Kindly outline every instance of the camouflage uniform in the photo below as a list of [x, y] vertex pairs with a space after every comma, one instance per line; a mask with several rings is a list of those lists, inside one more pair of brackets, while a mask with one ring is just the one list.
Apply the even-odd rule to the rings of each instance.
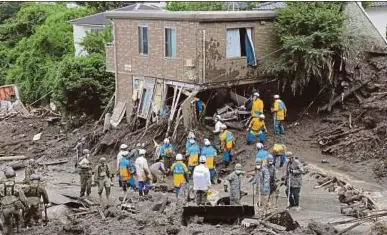
[[276, 181], [276, 169], [275, 165], [271, 164], [272, 165], [268, 165], [268, 168], [270, 176], [270, 193], [269, 200], [273, 200], [275, 196], [275, 206], [276, 206], [279, 195], [279, 190]]
[[31, 225], [31, 221], [32, 217], [37, 225], [40, 222], [38, 221], [42, 219], [42, 209], [40, 201], [41, 197], [43, 197], [43, 203], [48, 205], [49, 201], [48, 196], [45, 188], [38, 182], [39, 183], [34, 183], [34, 180], [32, 183], [23, 190], [28, 202], [30, 207], [27, 210], [25, 216], [25, 221], [26, 225]]
[[4, 221], [4, 230], [5, 234], [11, 234], [13, 229], [12, 227], [12, 216], [14, 217], [17, 230], [19, 233], [20, 226], [20, 222], [22, 214], [21, 210], [26, 210], [24, 209], [28, 207], [28, 203], [23, 191], [20, 186], [16, 185], [15, 186], [15, 182], [12, 178], [11, 180], [7, 180], [2, 184], [0, 186], [0, 195], [1, 201], [0, 201], [2, 209]]
[[104, 187], [106, 192], [106, 197], [109, 198], [110, 194], [111, 185], [110, 174], [109, 168], [107, 164], [100, 164], [102, 163], [98, 164], [95, 170], [95, 176], [98, 183], [98, 193], [101, 197]]
[[80, 167], [80, 173], [79, 171], [80, 177], [81, 188], [80, 195], [81, 197], [85, 195], [85, 190], [88, 197], [91, 193], [92, 177], [92, 170], [90, 167], [86, 166]]
[[266, 166], [262, 166], [260, 170], [258, 170], [258, 171], [254, 178], [255, 183], [258, 184], [257, 190], [257, 194], [259, 194], [261, 195], [260, 200], [262, 201], [258, 202], [261, 204], [258, 206], [266, 206], [270, 192], [270, 174], [268, 169]]
[[29, 166], [25, 167], [25, 176], [24, 183], [28, 184], [30, 183], [30, 179], [32, 174], [36, 174], [37, 172], [36, 167], [31, 165], [27, 165]]
[[244, 175], [242, 174], [237, 175], [235, 171], [228, 176], [224, 182], [225, 187], [226, 186], [228, 181], [230, 184], [230, 205], [241, 205], [241, 204], [240, 200], [242, 196], [241, 193], [241, 185], [244, 178]]

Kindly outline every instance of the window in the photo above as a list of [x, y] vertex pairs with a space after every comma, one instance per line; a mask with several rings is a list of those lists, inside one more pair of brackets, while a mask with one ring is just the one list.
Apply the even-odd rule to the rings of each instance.
[[148, 38], [147, 27], [141, 26], [139, 28], [138, 26], [139, 43], [139, 54], [142, 55], [148, 55]]
[[176, 31], [175, 29], [167, 28], [165, 30], [165, 39], [164, 37], [165, 43], [165, 57], [172, 57], [170, 58], [176, 57]]
[[91, 28], [90, 31], [92, 33], [103, 31], [103, 29], [97, 28]]
[[254, 51], [251, 35], [252, 29], [253, 28], [237, 28], [233, 29], [227, 29], [227, 42], [226, 57], [228, 58], [232, 58], [245, 57], [249, 51], [248, 47], [252, 47]]

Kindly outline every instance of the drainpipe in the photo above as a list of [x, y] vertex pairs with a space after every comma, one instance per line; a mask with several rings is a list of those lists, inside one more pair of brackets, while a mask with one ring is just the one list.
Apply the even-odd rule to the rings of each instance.
[[115, 102], [114, 108], [117, 104], [118, 100], [117, 94], [118, 84], [118, 73], [117, 56], [117, 52], [116, 35], [116, 31], [115, 27], [116, 27], [114, 20], [110, 20], [112, 21], [113, 35], [113, 46], [114, 58], [115, 76], [115, 90], [114, 94], [115, 98]]
[[203, 83], [207, 82], [206, 81], [206, 56], [205, 51], [206, 53], [205, 48], [206, 32], [207, 31], [203, 30], [203, 49], [202, 47], [203, 51]]

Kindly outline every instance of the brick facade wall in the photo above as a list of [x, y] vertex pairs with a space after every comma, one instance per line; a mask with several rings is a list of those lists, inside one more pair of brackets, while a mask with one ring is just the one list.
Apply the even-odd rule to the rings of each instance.
[[[254, 44], [256, 57], [258, 60], [262, 57], [273, 52], [279, 48], [279, 43], [274, 31], [274, 25], [272, 21], [263, 21], [259, 22], [239, 22], [205, 23], [200, 23], [200, 30], [206, 30], [206, 75], [205, 82], [218, 82], [234, 80], [249, 79], [253, 79], [259, 77], [260, 75], [259, 69], [247, 65], [246, 57], [236, 58], [226, 58], [226, 32], [228, 28], [252, 28], [252, 39]], [[202, 58], [201, 53], [198, 58]]]
[[114, 52], [114, 47], [111, 45], [107, 45], [106, 47], [105, 45], [106, 57], [106, 71], [115, 73], [115, 69]]
[[118, 102], [123, 102], [127, 101], [126, 115], [126, 119], [128, 123], [130, 122], [130, 118], [132, 109], [133, 108], [132, 97], [133, 88], [132, 76], [128, 74], [118, 73], [117, 76], [117, 85], [116, 98]]
[[[157, 20], [151, 21], [116, 19], [115, 24], [116, 29], [115, 45], [117, 48], [118, 72], [123, 72], [135, 75], [145, 76], [190, 82], [194, 82], [197, 78], [197, 67], [193, 68], [184, 66], [186, 59], [191, 59], [196, 65], [196, 34], [198, 24], [194, 22], [158, 21]], [[176, 29], [176, 58], [164, 58], [164, 30], [169, 27]], [[138, 26], [148, 26], [148, 55], [144, 56], [139, 54]], [[189, 79], [194, 77], [194, 80]]]

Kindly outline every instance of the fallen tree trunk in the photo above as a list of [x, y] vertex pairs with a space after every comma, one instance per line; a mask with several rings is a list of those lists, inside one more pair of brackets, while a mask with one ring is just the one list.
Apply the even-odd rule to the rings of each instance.
[[24, 160], [28, 158], [29, 157], [22, 155], [18, 155], [20, 156], [10, 156], [0, 157], [0, 161], [5, 161], [20, 160]]
[[332, 107], [333, 106], [338, 103], [342, 100], [343, 100], [354, 93], [365, 85], [371, 81], [371, 79], [369, 79], [367, 80], [356, 86], [355, 86], [347, 91], [344, 92], [343, 96], [341, 95], [338, 96], [329, 103], [318, 109], [318, 112], [322, 111], [326, 111], [330, 112]]

